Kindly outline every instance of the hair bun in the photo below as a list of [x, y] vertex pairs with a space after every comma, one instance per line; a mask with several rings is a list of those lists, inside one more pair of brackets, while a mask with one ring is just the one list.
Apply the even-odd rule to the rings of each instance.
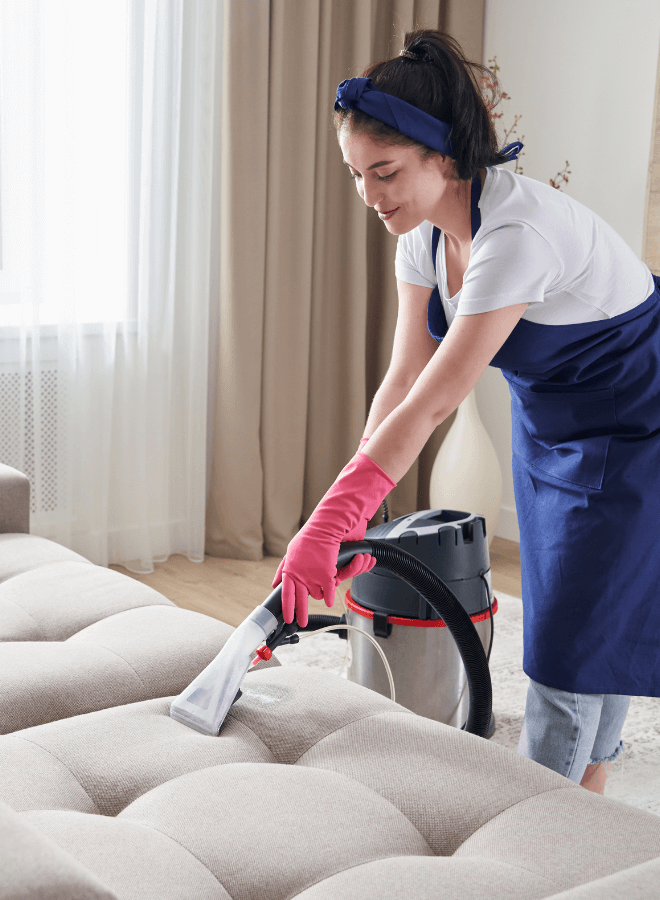
[[399, 55], [417, 62], [422, 63], [434, 64], [434, 60], [426, 47], [418, 45], [403, 49]]
[[417, 62], [421, 62], [426, 54], [424, 48], [418, 46], [416, 47], [408, 47], [400, 52], [398, 56], [404, 56], [408, 59], [413, 59]]

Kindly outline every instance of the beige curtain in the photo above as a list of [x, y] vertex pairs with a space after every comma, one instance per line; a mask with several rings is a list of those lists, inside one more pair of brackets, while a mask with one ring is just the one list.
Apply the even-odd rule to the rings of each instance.
[[654, 111], [654, 120], [652, 132], [652, 141], [646, 195], [643, 251], [642, 258], [653, 273], [660, 275], [660, 56], [659, 58], [656, 85]]
[[[359, 198], [342, 162], [331, 119], [336, 86], [344, 78], [356, 76], [370, 63], [399, 52], [404, 33], [414, 27], [439, 27], [455, 36], [469, 57], [482, 62], [484, 0], [270, 0], [226, 0], [223, 84], [223, 143], [218, 360], [212, 463], [207, 512], [206, 553], [212, 556], [257, 560], [266, 555], [283, 556], [288, 544], [357, 449], [373, 397], [389, 366], [397, 312], [394, 260], [396, 241]], [[419, 458], [388, 498], [390, 519], [429, 506], [428, 489], [431, 465], [454, 416], [436, 430]]]

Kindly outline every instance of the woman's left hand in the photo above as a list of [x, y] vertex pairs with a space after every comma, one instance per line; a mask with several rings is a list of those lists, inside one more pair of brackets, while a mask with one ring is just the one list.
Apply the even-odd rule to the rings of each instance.
[[333, 606], [336, 587], [341, 581], [370, 570], [377, 561], [369, 554], [357, 554], [346, 568], [336, 571], [341, 542], [363, 539], [369, 521], [389, 492], [396, 484], [376, 463], [362, 452], [358, 452], [341, 473], [333, 485], [320, 502], [308, 521], [290, 543], [272, 584], [273, 589], [282, 581], [282, 609], [285, 622], [292, 622], [295, 614], [299, 627], [306, 627], [308, 620], [308, 594], [318, 600], [323, 599], [328, 607]]
[[[308, 594], [318, 600], [324, 599], [327, 608], [334, 605], [336, 589], [342, 581], [370, 570], [376, 563], [376, 559], [369, 554], [356, 554], [349, 565], [337, 571], [337, 560], [342, 542], [326, 533], [315, 533], [315, 529], [304, 526], [288, 546], [286, 555], [280, 564], [273, 584], [274, 588], [282, 581], [282, 608], [285, 622], [293, 621], [294, 613], [299, 626], [303, 629], [308, 623]], [[360, 538], [345, 538], [345, 540], [362, 540], [366, 526]]]

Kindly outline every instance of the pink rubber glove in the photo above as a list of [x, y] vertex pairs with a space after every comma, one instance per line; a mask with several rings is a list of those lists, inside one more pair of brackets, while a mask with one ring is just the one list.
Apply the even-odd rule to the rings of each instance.
[[290, 543], [272, 584], [273, 589], [282, 582], [282, 609], [285, 622], [292, 622], [295, 614], [299, 627], [306, 627], [308, 620], [308, 594], [318, 600], [323, 599], [328, 607], [333, 607], [336, 587], [342, 580], [360, 574], [372, 568], [376, 561], [370, 554], [357, 554], [349, 565], [338, 571], [337, 560], [341, 543], [348, 540], [363, 540], [368, 524], [383, 500], [397, 484], [369, 457], [358, 451], [319, 503], [309, 519]]

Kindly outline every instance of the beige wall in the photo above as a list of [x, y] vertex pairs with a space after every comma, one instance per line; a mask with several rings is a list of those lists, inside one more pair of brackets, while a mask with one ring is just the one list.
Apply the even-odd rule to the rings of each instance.
[[[520, 161], [524, 175], [546, 183], [570, 162], [569, 184], [562, 184], [562, 191], [590, 208], [610, 224], [648, 265], [653, 265], [644, 248], [645, 207], [654, 121], [654, 109], [660, 40], [660, 3], [656, 0], [551, 0], [487, 0], [483, 63], [496, 55], [502, 87], [512, 100], [502, 100], [498, 132], [501, 138], [520, 115], [517, 130], [508, 140], [524, 140], [524, 155]], [[497, 533], [504, 538], [519, 541], [511, 472], [511, 428], [508, 387], [499, 370], [488, 369], [475, 389], [480, 413], [497, 451], [503, 473], [503, 501]], [[515, 162], [506, 166], [515, 171]]]

